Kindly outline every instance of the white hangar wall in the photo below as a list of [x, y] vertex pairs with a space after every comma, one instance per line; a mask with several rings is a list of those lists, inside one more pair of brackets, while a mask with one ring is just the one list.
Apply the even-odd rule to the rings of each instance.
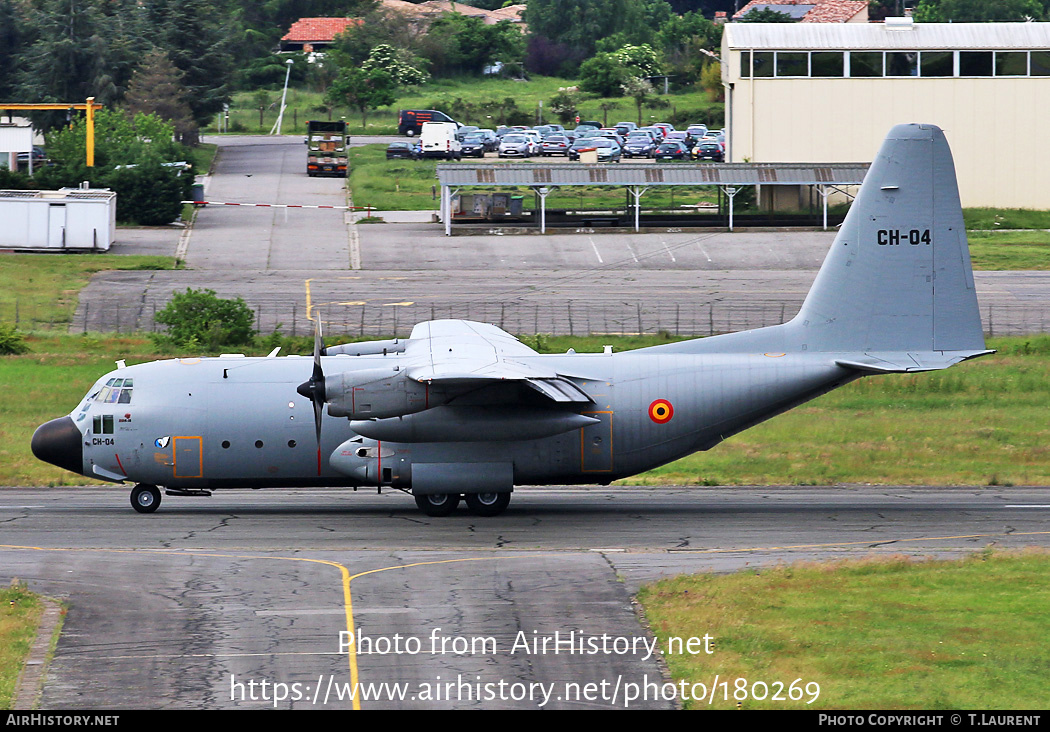
[[727, 86], [727, 123], [731, 162], [867, 162], [873, 158], [887, 131], [896, 123], [931, 122], [944, 129], [955, 159], [963, 205], [1050, 209], [1050, 135], [1044, 134], [1050, 114], [1050, 23], [915, 24], [896, 29], [879, 24], [731, 24], [727, 24], [723, 38], [723, 79]]

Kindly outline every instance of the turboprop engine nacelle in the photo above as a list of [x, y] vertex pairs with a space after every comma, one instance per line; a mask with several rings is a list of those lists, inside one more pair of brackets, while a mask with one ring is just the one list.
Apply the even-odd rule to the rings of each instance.
[[382, 368], [344, 372], [326, 377], [326, 391], [329, 415], [336, 417], [347, 417], [351, 419], [379, 419], [402, 416], [422, 411], [446, 402], [443, 394], [436, 394], [429, 386], [407, 377], [399, 365]]

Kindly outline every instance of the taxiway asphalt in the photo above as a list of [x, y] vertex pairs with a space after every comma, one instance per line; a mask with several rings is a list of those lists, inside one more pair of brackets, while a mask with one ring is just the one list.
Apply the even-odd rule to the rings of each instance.
[[[624, 684], [664, 679], [659, 654], [649, 655], [632, 595], [642, 583], [685, 572], [721, 572], [785, 562], [890, 554], [956, 556], [989, 546], [1009, 548], [1050, 545], [1046, 488], [931, 488], [848, 486], [843, 487], [601, 488], [523, 488], [505, 514], [484, 520], [463, 512], [441, 519], [423, 517], [404, 495], [336, 490], [228, 491], [206, 498], [165, 498], [157, 514], [134, 514], [122, 488], [6, 489], [0, 494], [0, 579], [21, 578], [34, 589], [65, 600], [70, 610], [42, 698], [43, 709], [211, 708], [347, 708], [353, 705], [334, 696], [349, 683], [395, 683], [361, 708], [538, 708], [542, 689], [557, 689], [545, 708], [622, 707]], [[516, 643], [570, 638], [638, 639], [636, 648], [590, 654], [530, 652]], [[340, 633], [356, 628], [374, 645], [353, 654], [339, 648]], [[606, 698], [572, 698], [573, 683], [607, 689]], [[500, 683], [525, 697], [492, 699]], [[272, 683], [286, 684], [287, 698], [274, 702]], [[664, 700], [635, 701], [638, 708], [673, 706]], [[457, 654], [455, 643], [475, 643], [474, 648]], [[401, 652], [386, 652], [383, 643], [401, 643]], [[271, 683], [267, 700], [261, 687], [246, 683]], [[426, 699], [447, 691], [451, 698]]]

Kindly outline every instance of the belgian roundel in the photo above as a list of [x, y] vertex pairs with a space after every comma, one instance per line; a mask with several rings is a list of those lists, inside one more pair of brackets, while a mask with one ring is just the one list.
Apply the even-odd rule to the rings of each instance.
[[651, 403], [649, 407], [649, 416], [652, 421], [658, 424], [664, 424], [672, 419], [674, 412], [672, 404], [667, 399], [658, 399]]

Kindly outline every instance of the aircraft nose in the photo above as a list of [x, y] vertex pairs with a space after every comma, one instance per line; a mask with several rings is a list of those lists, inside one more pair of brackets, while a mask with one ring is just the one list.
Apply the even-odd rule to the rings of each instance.
[[31, 443], [32, 452], [38, 459], [79, 474], [83, 474], [83, 452], [82, 435], [71, 418], [67, 416], [52, 420], [38, 427], [34, 433]]

